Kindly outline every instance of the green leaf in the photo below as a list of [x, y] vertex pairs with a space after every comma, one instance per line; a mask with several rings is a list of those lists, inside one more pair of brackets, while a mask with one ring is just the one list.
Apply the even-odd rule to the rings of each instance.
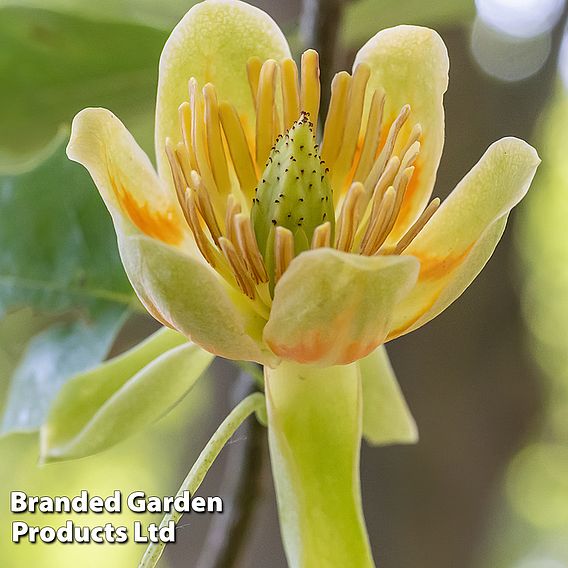
[[0, 175], [0, 313], [27, 305], [45, 312], [58, 313], [69, 310], [79, 310], [85, 313], [96, 311], [102, 301], [125, 308], [134, 304], [135, 296], [126, 278], [119, 258], [114, 230], [108, 214], [87, 172], [79, 165], [68, 160], [64, 151], [64, 144], [62, 140], [52, 155], [33, 169], [18, 176]]
[[60, 392], [51, 409], [48, 419], [41, 432], [41, 458], [47, 462], [74, 459], [97, 453], [129, 437], [163, 416], [186, 395], [213, 359], [213, 355], [190, 343], [181, 335], [165, 328], [126, 353], [70, 380]]
[[358, 362], [362, 380], [363, 402], [363, 435], [368, 442], [373, 445], [402, 444], [416, 443], [418, 439], [417, 427], [405, 400], [389, 360], [385, 347], [381, 346], [369, 355]]
[[90, 2], [83, 0], [0, 0], [0, 6], [13, 6], [46, 9], [70, 15], [80, 16], [99, 21], [123, 21], [123, 22], [144, 24], [164, 29], [171, 29], [191, 6], [195, 4], [197, 0], [99, 0], [95, 2]]
[[16, 432], [27, 432], [37, 430], [45, 420], [51, 403], [67, 380], [78, 372], [96, 364], [105, 358], [124, 320], [125, 308], [114, 304], [103, 303], [99, 308], [95, 319], [89, 322], [80, 320], [68, 323], [57, 323], [33, 337], [13, 375], [1, 423], [0, 434], [4, 435]]
[[13, 7], [0, 8], [0, 75], [3, 79], [0, 94], [0, 165], [22, 160], [36, 153], [53, 138], [62, 123], [69, 123], [76, 112], [87, 106], [102, 106], [113, 109], [144, 143], [147, 149], [151, 147], [154, 105], [157, 81], [157, 68], [160, 53], [168, 32], [145, 26], [112, 22], [103, 23], [48, 11]]
[[6, 397], [8, 393], [11, 378], [17, 367], [19, 362], [25, 351], [31, 337], [47, 327], [55, 318], [51, 316], [37, 314], [27, 307], [9, 314], [0, 320], [0, 417], [2, 414]]
[[359, 460], [362, 409], [360, 376], [356, 364], [324, 368], [284, 362], [274, 369], [265, 368], [270, 454], [277, 496], [280, 524], [285, 550], [290, 568], [343, 568], [347, 566], [370, 568], [374, 566], [362, 512], [359, 473]]
[[128, 312], [135, 304], [136, 298], [126, 278], [118, 255], [115, 235], [108, 214], [87, 173], [79, 166], [69, 161], [64, 152], [64, 141], [61, 136], [45, 160], [19, 175], [0, 175], [0, 314], [7, 313], [5, 328], [12, 335], [11, 326], [16, 325], [17, 346], [8, 347], [4, 359], [2, 383], [7, 399], [0, 420], [1, 434], [35, 430], [44, 422], [50, 404], [63, 384], [73, 375], [97, 364], [105, 358]]

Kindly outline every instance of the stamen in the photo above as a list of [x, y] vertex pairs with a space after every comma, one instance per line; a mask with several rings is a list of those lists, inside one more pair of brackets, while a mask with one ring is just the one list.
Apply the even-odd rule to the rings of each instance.
[[229, 194], [227, 199], [226, 212], [225, 222], [226, 232], [226, 236], [231, 242], [235, 243], [237, 242], [235, 229], [233, 219], [237, 214], [241, 213], [241, 207], [240, 203], [236, 200], [233, 194]]
[[385, 143], [371, 170], [364, 183], [366, 190], [369, 191], [376, 183], [384, 170], [389, 159], [391, 158], [397, 139], [399, 133], [407, 119], [410, 113], [410, 105], [404, 105], [396, 119], [392, 123]]
[[228, 194], [231, 190], [231, 181], [230, 181], [223, 141], [221, 135], [217, 97], [215, 89], [211, 83], [207, 83], [203, 89], [203, 93], [205, 104], [205, 117], [207, 144], [212, 173], [218, 188], [222, 194]]
[[376, 218], [379, 212], [383, 197], [388, 187], [392, 185], [400, 165], [400, 160], [397, 156], [393, 156], [389, 161], [384, 171], [376, 185], [370, 200], [366, 207], [355, 238], [355, 247], [359, 242], [362, 246], [363, 235], [369, 230], [371, 220]]
[[317, 131], [317, 126], [321, 94], [319, 61], [319, 55], [315, 50], [309, 49], [303, 53], [301, 61], [301, 82], [300, 109], [309, 113], [311, 122], [313, 123], [314, 132]]
[[197, 196], [197, 206], [202, 217], [209, 230], [210, 234], [217, 245], [219, 244], [219, 238], [221, 237], [222, 233], [218, 223], [210, 196], [203, 184], [199, 175], [196, 171], [192, 171], [190, 178], [191, 186]]
[[176, 192], [177, 198], [187, 223], [190, 224], [189, 214], [186, 202], [186, 190], [187, 184], [185, 180], [179, 164], [174, 150], [173, 149], [171, 139], [167, 138], [165, 148], [167, 158], [169, 163]]
[[405, 155], [413, 144], [417, 141], [419, 141], [422, 135], [422, 128], [420, 123], [416, 123], [413, 127], [408, 137], [407, 142], [404, 148], [400, 154], [401, 156]]
[[277, 64], [274, 60], [267, 60], [262, 66], [258, 86], [256, 106], [256, 162], [259, 170], [263, 169], [268, 158], [274, 141], [274, 129], [275, 89]]
[[286, 59], [281, 63], [282, 83], [282, 93], [284, 112], [284, 126], [285, 130], [289, 130], [298, 118], [300, 114], [300, 100], [298, 82], [298, 72], [296, 64], [292, 59]]
[[386, 167], [375, 187], [371, 196], [367, 195], [367, 190], [360, 203], [359, 207], [364, 210], [363, 216], [355, 235], [355, 249], [361, 243], [363, 236], [366, 232], [365, 228], [369, 228], [370, 219], [374, 219], [379, 213], [379, 208], [386, 190], [389, 186], [393, 185], [394, 179], [400, 167], [400, 160], [397, 156], [393, 156], [388, 162]]
[[373, 190], [373, 198], [375, 201], [375, 196], [379, 197], [378, 202], [382, 198], [383, 194], [390, 185], [394, 185], [394, 181], [397, 173], [400, 169], [400, 159], [396, 156], [391, 157]]
[[405, 193], [412, 175], [414, 171], [414, 167], [410, 167], [405, 169], [399, 177], [395, 178], [394, 186], [396, 190], [396, 197], [395, 202], [391, 216], [389, 220], [384, 238], [380, 243], [379, 246], [380, 247], [393, 229], [401, 209]]
[[275, 258], [275, 282], [278, 282], [281, 277], [288, 267], [294, 257], [294, 236], [290, 230], [280, 226], [277, 226], [275, 232], [274, 250]]
[[252, 198], [258, 179], [247, 139], [237, 112], [233, 105], [226, 103], [220, 103], [219, 108], [221, 122], [231, 157], [232, 162], [242, 190], [247, 198]]
[[175, 149], [175, 156], [183, 174], [183, 176], [186, 181], [190, 179], [190, 175], [192, 170], [190, 163], [188, 154], [187, 149], [184, 143], [180, 141], [177, 145]]
[[345, 178], [351, 169], [355, 155], [360, 133], [366, 87], [370, 76], [370, 67], [365, 64], [359, 64], [355, 70], [351, 83], [345, 126], [342, 138], [342, 143], [336, 160], [332, 169], [332, 185], [339, 189], [344, 185]]
[[192, 135], [191, 140], [198, 166], [197, 170], [203, 180], [208, 191], [217, 193], [217, 189], [209, 163], [207, 150], [204, 117], [204, 105], [203, 96], [199, 89], [195, 78], [191, 78], [189, 83], [192, 125]]
[[370, 222], [362, 242], [360, 252], [361, 255], [370, 256], [374, 254], [382, 244], [388, 235], [387, 228], [394, 209], [396, 197], [396, 191], [392, 185], [386, 191], [381, 201], [380, 207], [377, 215], [371, 218]]
[[415, 141], [408, 149], [403, 156], [397, 178], [399, 178], [402, 172], [414, 164], [419, 154], [421, 145], [419, 141]]
[[359, 204], [365, 192], [362, 182], [354, 182], [351, 186], [344, 201], [338, 221], [338, 233], [336, 241], [336, 249], [349, 252], [353, 245], [354, 239], [358, 226], [360, 214], [360, 209]]
[[353, 178], [354, 181], [364, 181], [371, 169], [379, 146], [383, 113], [385, 101], [385, 95], [375, 91], [372, 98], [367, 123], [364, 143], [358, 165]]
[[[214, 85], [207, 83], [201, 91], [195, 78], [189, 80], [189, 100], [178, 107], [183, 142], [166, 141], [166, 151], [178, 200], [187, 223], [203, 256], [223, 278], [253, 300], [254, 308], [262, 317], [268, 318], [272, 287], [284, 274], [297, 251], [327, 247], [364, 255], [401, 254], [426, 225], [439, 206], [440, 200], [435, 198], [397, 243], [391, 233], [397, 222], [420, 149], [422, 127], [417, 124], [401, 133], [410, 115], [410, 105], [403, 106], [383, 139], [385, 96], [381, 90], [373, 91], [368, 112], [364, 118], [365, 96], [371, 72], [367, 64], [358, 65], [352, 77], [346, 72], [339, 73], [333, 78], [330, 108], [325, 124], [321, 149], [300, 140], [296, 155], [287, 156], [284, 165], [281, 151], [291, 143], [290, 137], [280, 137], [282, 130], [308, 122], [312, 136], [316, 136], [320, 99], [319, 56], [314, 50], [303, 53], [300, 82], [297, 67], [292, 59], [262, 61], [258, 56], [247, 61], [247, 73], [256, 110], [255, 140], [233, 105], [218, 100]], [[259, 244], [246, 203], [253, 199], [258, 206], [260, 194], [254, 192], [259, 183], [258, 172], [273, 163], [272, 168], [262, 181], [273, 191], [267, 216], [268, 234], [272, 236], [269, 265], [274, 267], [274, 281], [269, 274], [261, 252], [266, 245], [264, 232]], [[296, 224], [288, 229], [285, 224], [294, 211], [287, 182], [306, 191], [311, 200], [308, 216], [312, 214], [312, 205], [317, 215], [312, 221], [321, 222], [313, 231], [310, 244], [302, 226], [306, 213], [302, 210]], [[333, 196], [342, 204], [334, 240]], [[321, 194], [320, 177], [329, 194]], [[306, 207], [303, 196], [298, 198], [299, 207]], [[287, 216], [282, 223], [278, 221], [280, 213]], [[329, 177], [335, 190], [333, 195], [329, 187]]]
[[336, 74], [332, 82], [331, 89], [331, 97], [329, 109], [325, 122], [322, 146], [322, 159], [332, 167], [335, 161], [341, 145], [345, 124], [351, 77], [348, 73], [344, 71]]
[[[419, 154], [420, 148], [420, 142], [414, 142], [403, 157], [397, 174], [392, 185], [396, 188], [400, 187], [403, 177], [410, 172], [409, 180], [415, 168], [413, 166]], [[398, 195], [398, 188], [397, 191], [397, 204], [402, 206], [402, 198], [404, 197]]]
[[191, 140], [192, 138], [192, 128], [191, 107], [188, 102], [183, 102], [178, 109], [181, 126], [182, 136], [190, 159], [191, 169], [197, 169], [198, 166]]
[[235, 222], [236, 234], [238, 247], [252, 276], [257, 284], [268, 282], [269, 278], [253, 232], [250, 216], [240, 213], [234, 216]]
[[249, 59], [247, 63], [247, 74], [248, 80], [254, 102], [256, 106], [259, 80], [262, 64], [261, 58], [254, 56]]
[[[283, 120], [279, 112], [276, 103], [273, 108], [273, 123], [272, 144], [277, 137], [277, 136], [284, 132]], [[280, 70], [277, 66], [277, 72]], [[275, 82], [278, 83], [278, 80]], [[275, 87], [276, 90], [276, 84]]]
[[329, 221], [318, 226], [314, 231], [312, 238], [311, 248], [314, 249], [327, 247], [331, 247], [331, 224]]
[[247, 270], [245, 265], [232, 242], [225, 237], [221, 237], [220, 242], [220, 246], [224, 256], [228, 262], [237, 283], [239, 287], [250, 299], [254, 300], [255, 296], [255, 286], [253, 281]]
[[215, 252], [201, 227], [201, 225], [197, 211], [194, 194], [187, 188], [185, 195], [185, 201], [189, 216], [188, 223], [193, 234], [197, 245], [204, 258], [214, 268], [218, 265], [215, 256]]
[[440, 198], [434, 198], [423, 212], [419, 218], [405, 234], [394, 248], [391, 254], [399, 255], [407, 248], [425, 226], [440, 206]]

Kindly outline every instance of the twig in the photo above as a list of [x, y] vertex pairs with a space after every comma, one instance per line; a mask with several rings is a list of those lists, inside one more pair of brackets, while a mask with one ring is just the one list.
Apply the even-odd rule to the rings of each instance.
[[[189, 491], [191, 495], [194, 495], [215, 459], [234, 433], [248, 416], [262, 409], [264, 405], [264, 396], [258, 392], [248, 396], [239, 403], [224, 420], [208, 442], [182, 484], [177, 494], [179, 496], [183, 495], [184, 491]], [[164, 550], [165, 542], [150, 543], [139, 565], [139, 568], [155, 568]], [[176, 523], [180, 520], [182, 513], [175, 511], [165, 515], [161, 523], [160, 528], [168, 526], [170, 522]]]

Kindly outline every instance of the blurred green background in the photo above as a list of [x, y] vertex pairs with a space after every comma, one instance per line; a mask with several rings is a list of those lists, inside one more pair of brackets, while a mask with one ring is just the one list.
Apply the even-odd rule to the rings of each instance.
[[[567, 11], [565, 0], [354, 0], [343, 4], [336, 69], [349, 68], [357, 49], [379, 29], [404, 22], [434, 26], [446, 40], [450, 56], [450, 87], [446, 97], [447, 141], [435, 193], [444, 198], [493, 140], [506, 135], [521, 136], [537, 147], [543, 162], [528, 199], [514, 213], [505, 237], [487, 268], [460, 300], [433, 322], [389, 347], [394, 366], [419, 426], [422, 441], [416, 447], [362, 448], [363, 502], [376, 557], [381, 568], [568, 568], [568, 95], [568, 41], [564, 40]], [[110, 451], [75, 462], [38, 467], [38, 435], [52, 402], [69, 377], [140, 341], [157, 327], [140, 309], [121, 268], [109, 218], [87, 174], [64, 156], [70, 118], [84, 106], [106, 106], [119, 115], [151, 155], [158, 56], [170, 30], [193, 2], [185, 0], [0, 0], [0, 488], [0, 567], [136, 567], [144, 545], [12, 545], [7, 493], [14, 488], [34, 494], [75, 494], [82, 488], [105, 495], [116, 489], [171, 495], [227, 409], [236, 372], [228, 363], [217, 362], [187, 398], [166, 419]], [[241, 567], [284, 567], [269, 469], [263, 464], [261, 498]], [[164, 567], [196, 566], [209, 519], [204, 516], [181, 520], [177, 544], [167, 551]], [[253, 3], [270, 12], [300, 50], [300, 1], [261, 0]], [[203, 486], [203, 494], [219, 494], [225, 458], [221, 457]], [[105, 524], [104, 516], [77, 519], [83, 524]]]

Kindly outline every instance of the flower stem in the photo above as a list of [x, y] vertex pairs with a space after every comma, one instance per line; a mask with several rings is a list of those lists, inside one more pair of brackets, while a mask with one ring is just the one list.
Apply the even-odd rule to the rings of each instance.
[[361, 379], [357, 364], [322, 368], [283, 362], [275, 369], [265, 369], [270, 455], [276, 490], [282, 536], [290, 568], [343, 568], [347, 566], [370, 568], [374, 566], [362, 512], [359, 475], [359, 456], [362, 424]]
[[[265, 453], [264, 442], [266, 429], [256, 420], [249, 420], [243, 424], [241, 430], [244, 441], [230, 447], [226, 464], [221, 494], [226, 495], [224, 515], [213, 516], [201, 554], [197, 564], [198, 568], [230, 568], [237, 564], [247, 535], [260, 487], [260, 482]], [[256, 390], [256, 385], [249, 373], [241, 372], [235, 386], [234, 399], [239, 401]]]
[[[183, 495], [183, 492], [188, 490], [193, 496], [202, 482], [207, 472], [224, 446], [246, 418], [255, 412], [261, 410], [264, 405], [264, 396], [260, 393], [253, 393], [240, 402], [223, 421], [204, 448], [182, 484], [177, 494], [179, 496]], [[151, 543], [146, 550], [144, 555], [139, 564], [139, 568], [154, 568], [162, 555], [165, 547], [165, 543]], [[164, 516], [160, 527], [167, 526], [171, 521], [178, 522], [183, 513], [173, 512]]]

